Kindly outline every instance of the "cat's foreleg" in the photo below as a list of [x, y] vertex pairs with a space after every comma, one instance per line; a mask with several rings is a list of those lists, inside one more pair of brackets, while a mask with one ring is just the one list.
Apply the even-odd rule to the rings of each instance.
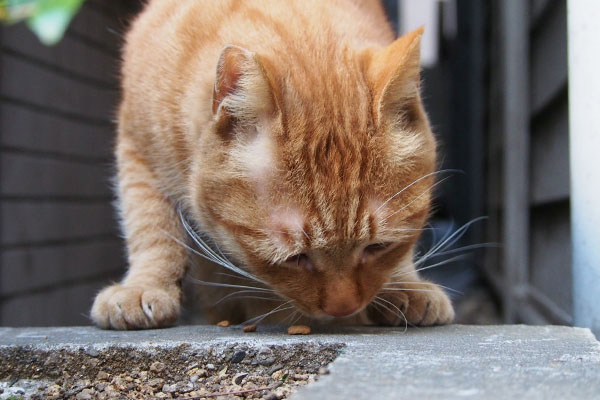
[[402, 326], [406, 324], [414, 326], [424, 326], [448, 324], [452, 322], [455, 314], [451, 301], [445, 292], [436, 284], [420, 278], [412, 265], [410, 267], [396, 273], [384, 287], [369, 307], [369, 317], [373, 322], [387, 325]]
[[122, 282], [105, 288], [96, 297], [91, 312], [92, 319], [99, 327], [118, 329], [135, 329], [161, 327], [175, 324], [179, 316], [181, 297], [181, 281], [184, 276], [188, 259], [187, 251], [181, 243], [185, 242], [184, 232], [174, 204], [160, 192], [156, 178], [145, 160], [136, 150], [134, 146], [122, 138], [117, 149], [119, 170], [118, 183], [123, 226], [128, 252], [129, 270]]

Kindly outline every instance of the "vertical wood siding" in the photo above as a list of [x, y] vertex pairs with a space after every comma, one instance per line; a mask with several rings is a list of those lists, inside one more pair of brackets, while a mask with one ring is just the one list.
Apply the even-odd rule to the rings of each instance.
[[110, 186], [113, 169], [112, 149], [115, 135], [114, 117], [118, 99], [118, 75], [120, 42], [129, 14], [128, 3], [105, 0], [88, 0], [69, 28], [63, 41], [55, 47], [44, 47], [24, 25], [2, 27], [0, 35], [0, 324], [4, 326], [34, 326], [88, 324], [87, 315], [94, 293], [111, 280], [118, 279], [124, 270], [125, 262], [112, 205], [113, 196]]

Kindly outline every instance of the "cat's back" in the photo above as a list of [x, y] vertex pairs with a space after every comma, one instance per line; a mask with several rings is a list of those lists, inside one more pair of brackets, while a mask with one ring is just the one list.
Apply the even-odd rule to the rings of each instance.
[[158, 68], [165, 72], [177, 65], [178, 72], [185, 68], [185, 63], [196, 56], [214, 57], [223, 46], [230, 43], [239, 45], [259, 53], [280, 53], [295, 47], [321, 48], [345, 41], [360, 47], [370, 44], [384, 45], [393, 40], [394, 36], [379, 0], [159, 0], [152, 0], [138, 17], [127, 37], [124, 55], [125, 64], [138, 62], [136, 68], [143, 62], [147, 69]]
[[[172, 38], [185, 40], [192, 38], [207, 42], [227, 38], [229, 31], [234, 37], [238, 32], [268, 29], [280, 33], [296, 31], [306, 34], [319, 33], [319, 28], [337, 26], [341, 31], [346, 30], [349, 36], [362, 37], [373, 41], [377, 36], [388, 40], [393, 38], [380, 0], [205, 0], [151, 0], [137, 19], [134, 29], [155, 31], [159, 29], [167, 36], [158, 37], [154, 35], [145, 39], [154, 40]], [[245, 40], [239, 36], [237, 40]]]

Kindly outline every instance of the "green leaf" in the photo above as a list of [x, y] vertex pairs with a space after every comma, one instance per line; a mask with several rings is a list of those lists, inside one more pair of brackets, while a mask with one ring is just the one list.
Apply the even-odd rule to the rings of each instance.
[[36, 33], [42, 43], [49, 45], [53, 45], [59, 42], [62, 38], [67, 28], [73, 17], [78, 11], [84, 0], [40, 0], [38, 3], [38, 10], [35, 15], [28, 19], [28, 25], [32, 31]]
[[37, 35], [41, 42], [47, 45], [54, 45], [62, 38], [70, 22], [81, 6], [84, 0], [0, 0], [0, 19], [9, 23], [18, 21], [23, 19], [27, 19], [27, 24], [33, 32]]

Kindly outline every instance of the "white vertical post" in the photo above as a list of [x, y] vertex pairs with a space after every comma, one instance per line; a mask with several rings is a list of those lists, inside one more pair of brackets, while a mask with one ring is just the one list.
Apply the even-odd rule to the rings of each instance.
[[438, 45], [439, 27], [438, 20], [439, 4], [440, 0], [399, 0], [399, 5], [398, 9], [399, 15], [399, 26], [401, 34], [407, 33], [422, 26], [425, 26], [425, 32], [421, 41], [421, 62], [424, 67], [432, 67], [438, 62]]
[[596, 335], [600, 337], [600, 168], [599, 163], [600, 155], [600, 0], [568, 0], [569, 87], [570, 117], [571, 208], [573, 255], [573, 281], [574, 321], [577, 326], [590, 327]]

